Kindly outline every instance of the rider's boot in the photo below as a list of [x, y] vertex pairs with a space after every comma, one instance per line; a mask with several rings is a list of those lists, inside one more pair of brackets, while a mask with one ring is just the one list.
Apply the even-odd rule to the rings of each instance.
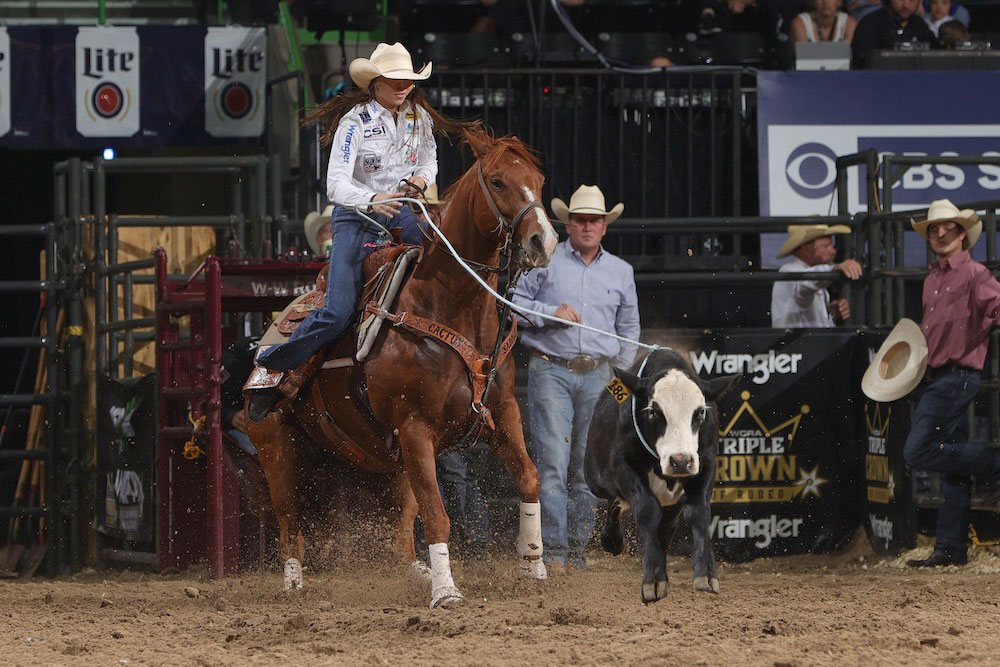
[[277, 386], [265, 389], [251, 390], [247, 408], [247, 417], [255, 423], [259, 423], [272, 411], [283, 407], [296, 397], [301, 389], [313, 379], [321, 367], [324, 359], [324, 354], [320, 352], [311, 356], [303, 366], [295, 370], [287, 372]]

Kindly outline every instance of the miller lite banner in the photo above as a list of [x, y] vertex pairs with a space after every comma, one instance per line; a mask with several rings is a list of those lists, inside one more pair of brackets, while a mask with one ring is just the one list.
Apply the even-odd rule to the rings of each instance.
[[11, 64], [10, 53], [10, 40], [6, 27], [0, 27], [0, 138], [10, 132], [11, 122], [11, 101], [10, 68]]
[[696, 373], [705, 378], [742, 372], [744, 380], [719, 403], [720, 436], [712, 501], [711, 533], [718, 555], [728, 561], [746, 561], [760, 556], [828, 552], [843, 546], [859, 526], [863, 504], [857, 431], [860, 374], [851, 372], [856, 346], [856, 331], [804, 329], [791, 332], [716, 331], [674, 345], [680, 348], [690, 345], [689, 359]]
[[264, 28], [220, 27], [209, 27], [205, 40], [205, 104], [205, 130], [214, 137], [256, 137], [261, 135], [264, 129], [264, 115], [266, 87], [266, 34]]
[[134, 27], [101, 27], [79, 27], [75, 47], [76, 69], [76, 129], [83, 137], [131, 137], [140, 130], [140, 61], [139, 38]]
[[58, 25], [52, 26], [13, 26], [0, 29], [0, 146], [24, 149], [84, 149], [220, 145], [260, 150], [266, 119], [266, 31], [262, 28], [149, 25], [130, 27], [82, 27]]
[[[760, 214], [765, 216], [837, 214], [835, 158], [874, 148], [881, 155], [934, 156], [1000, 156], [1000, 121], [995, 110], [1000, 107], [1000, 71], [904, 71], [790, 72], [760, 71], [758, 75], [758, 117]], [[1000, 166], [915, 165], [892, 188], [893, 210], [921, 209], [944, 197], [957, 203], [994, 199], [1000, 196]], [[847, 169], [849, 212], [867, 211], [868, 197], [864, 166]], [[766, 234], [762, 240], [761, 257], [764, 265], [772, 265], [782, 235]], [[914, 236], [907, 248], [907, 256], [923, 265], [924, 244]]]

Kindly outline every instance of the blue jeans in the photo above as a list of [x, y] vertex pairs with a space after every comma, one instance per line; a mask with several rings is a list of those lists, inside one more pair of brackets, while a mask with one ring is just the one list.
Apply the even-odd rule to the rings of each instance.
[[[312, 313], [302, 321], [286, 343], [273, 346], [258, 357], [257, 363], [272, 370], [287, 371], [299, 368], [314, 354], [334, 341], [344, 332], [353, 317], [363, 284], [363, 261], [372, 250], [371, 244], [378, 243], [380, 231], [351, 208], [337, 207], [333, 212], [331, 229], [332, 235], [325, 307]], [[376, 214], [371, 215], [387, 228], [402, 227], [402, 242], [418, 245], [423, 241], [418, 225], [416, 215], [406, 206], [392, 219]]]
[[560, 365], [532, 356], [529, 363], [528, 396], [529, 421], [531, 433], [532, 454], [540, 476], [541, 527], [546, 562], [582, 564], [584, 551], [593, 533], [597, 501], [586, 483], [583, 465], [590, 422], [595, 404], [611, 378], [610, 366], [605, 363], [588, 373], [580, 374]]
[[936, 532], [936, 549], [949, 555], [960, 556], [966, 554], [971, 502], [971, 475], [983, 480], [992, 480], [1000, 476], [1000, 454], [997, 450], [966, 441], [965, 412], [975, 397], [980, 383], [980, 371], [957, 370], [939, 376], [924, 384], [919, 395], [910, 430], [904, 448], [904, 459], [911, 468], [939, 472], [943, 503], [939, 511]]
[[457, 532], [457, 540], [453, 536], [452, 541], [459, 541], [472, 552], [485, 553], [489, 539], [489, 527], [488, 510], [473, 469], [475, 464], [475, 454], [472, 447], [463, 452], [453, 451], [440, 455], [437, 459], [438, 480], [446, 510], [452, 522], [453, 533]]

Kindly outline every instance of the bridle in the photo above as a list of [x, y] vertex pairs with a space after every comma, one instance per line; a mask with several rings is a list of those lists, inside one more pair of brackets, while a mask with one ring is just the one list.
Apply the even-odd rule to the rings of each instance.
[[528, 212], [535, 208], [544, 208], [541, 202], [537, 201], [528, 202], [520, 208], [512, 220], [507, 218], [499, 209], [485, 180], [481, 161], [477, 165], [477, 175], [478, 181], [487, 203], [498, 224], [494, 231], [506, 230], [506, 239], [502, 252], [507, 249], [510, 244], [511, 239], [515, 237], [517, 228]]

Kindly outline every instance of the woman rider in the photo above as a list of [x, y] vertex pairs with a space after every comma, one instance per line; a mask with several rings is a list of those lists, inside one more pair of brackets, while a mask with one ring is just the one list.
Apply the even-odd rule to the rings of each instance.
[[437, 173], [437, 151], [433, 132], [456, 136], [468, 124], [447, 118], [432, 108], [414, 82], [429, 78], [432, 65], [427, 62], [419, 72], [414, 70], [409, 52], [398, 42], [392, 45], [379, 43], [370, 59], [356, 58], [350, 65], [349, 74], [359, 89], [326, 101], [306, 117], [305, 123], [320, 122], [325, 128], [321, 142], [332, 146], [327, 175], [327, 196], [334, 205], [326, 306], [308, 315], [286, 343], [261, 351], [256, 363], [268, 369], [288, 372], [277, 388], [253, 391], [247, 415], [254, 421], [261, 421], [282, 396], [290, 398], [315, 374], [319, 363], [318, 353], [341, 335], [349, 323], [362, 288], [362, 261], [380, 239], [380, 231], [353, 208], [360, 207], [386, 228], [400, 227], [404, 243], [420, 244], [422, 240], [416, 217], [409, 208], [389, 199], [418, 194], [434, 183]]

